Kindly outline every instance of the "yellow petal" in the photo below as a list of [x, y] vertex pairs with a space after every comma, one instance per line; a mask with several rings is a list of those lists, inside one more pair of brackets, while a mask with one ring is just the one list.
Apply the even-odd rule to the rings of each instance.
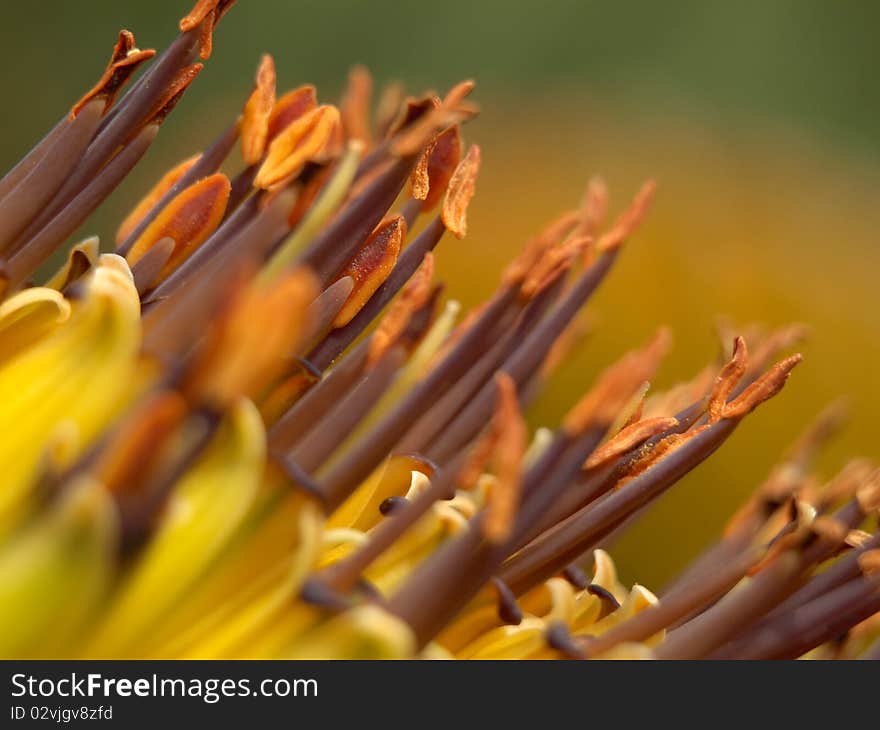
[[[642, 586], [636, 584], [618, 609], [590, 627], [588, 633], [598, 636], [646, 609], [656, 604], [658, 600], [655, 595]], [[649, 646], [658, 643], [662, 638], [662, 632], [644, 643]]]
[[597, 548], [594, 552], [594, 559], [595, 565], [593, 583], [598, 585], [607, 590], [613, 595], [618, 602], [622, 604], [627, 597], [628, 593], [627, 589], [618, 579], [615, 565], [609, 554], [605, 551]]
[[117, 231], [116, 240], [117, 245], [123, 243], [146, 217], [163, 197], [186, 173], [201, 157], [200, 153], [181, 162], [164, 175], [138, 204], [124, 220]]
[[127, 643], [145, 631], [178, 601], [186, 597], [186, 590], [220, 552], [243, 518], [257, 490], [265, 456], [265, 434], [256, 408], [248, 401], [240, 401], [234, 408], [202, 458], [179, 482], [165, 512], [158, 530], [116, 599], [96, 644], [96, 653], [113, 655], [124, 651]]
[[71, 249], [65, 262], [47, 282], [46, 286], [60, 291], [90, 268], [96, 264], [99, 253], [99, 240], [98, 236], [92, 236], [77, 244]]
[[113, 255], [104, 255], [84, 280], [83, 296], [72, 303], [71, 317], [47, 337], [0, 367], [0, 401], [5, 405], [0, 414], [0, 428], [6, 436], [0, 443], [0, 463], [4, 484], [0, 494], [0, 535], [16, 522], [36, 481], [42, 456], [53, 441], [58, 428], [76, 428], [80, 448], [84, 450], [132, 398], [140, 336], [140, 303], [125, 260]]
[[80, 636], [84, 626], [103, 597], [113, 566], [117, 533], [114, 507], [105, 490], [95, 482], [86, 479], [71, 485], [64, 499], [30, 528], [2, 546], [0, 553], [0, 655], [7, 657], [69, 656], [76, 654], [76, 639]]
[[0, 363], [4, 363], [46, 337], [69, 318], [71, 309], [67, 300], [56, 289], [43, 287], [33, 287], [19, 292], [0, 304]]
[[365, 531], [379, 522], [382, 516], [379, 509], [383, 501], [392, 496], [402, 496], [406, 494], [412, 481], [412, 475], [415, 470], [424, 473], [430, 469], [423, 461], [413, 456], [405, 455], [392, 456], [381, 464], [367, 479], [328, 519], [328, 528], [349, 527]]
[[[277, 639], [266, 635], [268, 626], [277, 621], [295, 602], [295, 596], [306, 576], [314, 567], [320, 547], [320, 538], [323, 521], [321, 510], [314, 501], [301, 493], [293, 492], [283, 480], [271, 476], [264, 479], [257, 497], [239, 528], [207, 574], [187, 592], [187, 600], [162, 622], [155, 640], [144, 646], [144, 651], [156, 657], [171, 656], [202, 658], [236, 655], [236, 649], [252, 657], [251, 648], [259, 637], [272, 644]], [[311, 613], [291, 619], [297, 628], [309, 624]]]
[[467, 609], [437, 637], [437, 643], [456, 654], [473, 642], [480, 636], [497, 627], [502, 623], [499, 617], [497, 602], [493, 595], [488, 603], [481, 602]]
[[506, 625], [498, 627], [488, 632], [459, 653], [458, 657], [464, 659], [522, 659], [544, 648], [546, 644], [545, 638], [546, 624], [543, 620], [533, 617], [527, 617], [517, 626]]
[[311, 631], [291, 649], [288, 657], [294, 659], [394, 659], [411, 657], [415, 650], [414, 636], [408, 626], [398, 618], [373, 605], [366, 605], [355, 608], [328, 620]]

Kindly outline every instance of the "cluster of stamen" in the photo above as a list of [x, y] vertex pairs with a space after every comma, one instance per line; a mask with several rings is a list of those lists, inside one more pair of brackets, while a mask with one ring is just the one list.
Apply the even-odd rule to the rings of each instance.
[[[327, 523], [327, 534], [350, 540], [312, 561], [288, 601], [305, 604], [329, 621], [369, 606], [408, 627], [412, 654], [439, 646], [458, 656], [490, 655], [492, 631], [516, 626], [531, 642], [521, 655], [584, 658], [624, 655], [666, 658], [788, 658], [879, 653], [866, 645], [880, 609], [880, 536], [869, 531], [880, 504], [880, 471], [859, 461], [822, 488], [809, 463], [838, 420], [836, 411], [822, 416], [730, 523], [726, 533], [657, 598], [639, 586], [624, 592], [600, 548], [632, 524], [642, 511], [715, 452], [757, 407], [780, 392], [801, 356], [782, 357], [800, 333], [795, 329], [725, 338], [730, 351], [685, 384], [645, 397], [671, 341], [666, 329], [604, 370], [553, 431], [542, 430], [531, 439], [522, 414], [583, 331], [582, 312], [647, 214], [656, 186], [648, 181], [614, 222], [606, 226], [608, 194], [601, 179], [591, 181], [578, 208], [564, 213], [530, 241], [503, 273], [495, 293], [454, 325], [458, 308], [435, 279], [434, 251], [447, 232], [462, 239], [481, 163], [479, 147], [463, 142], [462, 126], [477, 113], [466, 81], [445, 94], [406, 98], [392, 85], [372, 115], [372, 79], [363, 67], [353, 70], [339, 106], [320, 102], [312, 85], [277, 96], [274, 61], [263, 56], [242, 112], [204, 151], [174, 166], [120, 224], [114, 251], [127, 262], [141, 310], [143, 380], [133, 398], [71, 462], [40, 474], [28, 514], [50, 509], [89, 476], [108, 490], [118, 517], [120, 566], [148, 551], [189, 471], [204, 458], [243, 399], [256, 404], [265, 427], [264, 490]], [[181, 35], [162, 53], [137, 50], [132, 33], [122, 31], [105, 73], [48, 135], [0, 183], [0, 250], [3, 290], [8, 302], [34, 287], [40, 268], [138, 163], [211, 52], [213, 31], [234, 1], [200, 0], [180, 24]], [[82, 242], [47, 284], [75, 304], [101, 263], [95, 242]], [[441, 528], [422, 557], [383, 582], [391, 556], [433, 518]], [[244, 165], [234, 177], [220, 171], [238, 144]], [[152, 62], [125, 95], [121, 90], [147, 60]], [[595, 555], [595, 577], [587, 578], [581, 567]]]

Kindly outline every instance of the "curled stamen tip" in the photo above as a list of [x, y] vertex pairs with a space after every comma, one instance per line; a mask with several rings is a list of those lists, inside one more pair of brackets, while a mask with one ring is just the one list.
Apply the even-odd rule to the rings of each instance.
[[726, 419], [739, 419], [748, 414], [761, 404], [774, 396], [781, 391], [788, 379], [792, 370], [802, 361], [803, 356], [799, 353], [778, 362], [747, 388], [724, 408], [721, 416]]
[[386, 279], [394, 267], [400, 252], [403, 240], [406, 235], [406, 223], [403, 217], [396, 216], [389, 221], [381, 225], [374, 231], [342, 273], [340, 277], [350, 277], [355, 285], [332, 325], [336, 328], [342, 327], [352, 320]]
[[183, 32], [187, 32], [197, 27], [207, 16], [215, 11], [222, 0], [197, 0], [190, 12], [179, 21], [179, 29]]
[[189, 32], [199, 28], [199, 45], [201, 58], [206, 59], [210, 57], [212, 50], [212, 37], [213, 31], [219, 21], [237, 0], [197, 0], [191, 11], [179, 21], [179, 29], [183, 32]]
[[120, 90], [131, 77], [141, 64], [155, 56], [156, 51], [152, 49], [137, 49], [134, 35], [129, 30], [121, 30], [107, 66], [103, 74], [94, 87], [81, 97], [73, 107], [70, 114], [71, 118], [76, 117], [86, 104], [97, 98], [103, 98], [105, 114], [113, 103]]
[[647, 213], [655, 196], [657, 186], [655, 180], [648, 180], [642, 186], [635, 196], [628, 209], [622, 213], [615, 223], [613, 227], [602, 236], [597, 244], [597, 250], [601, 252], [610, 251], [619, 247], [627, 239], [643, 220]]
[[241, 125], [241, 142], [242, 156], [246, 164], [251, 165], [259, 161], [266, 149], [269, 127], [269, 120], [275, 105], [276, 75], [274, 60], [270, 54], [265, 54], [262, 58], [255, 77], [255, 88], [245, 104]]
[[466, 215], [468, 206], [474, 194], [476, 182], [480, 167], [481, 159], [480, 148], [476, 145], [472, 145], [465, 156], [457, 166], [450, 180], [444, 201], [441, 216], [444, 226], [455, 236], [460, 239], [466, 235], [467, 229]]
[[461, 132], [458, 124], [438, 134], [426, 149], [416, 165], [411, 176], [412, 197], [423, 202], [420, 210], [428, 211], [439, 203], [461, 159], [462, 145]]
[[731, 357], [715, 379], [707, 408], [710, 422], [716, 422], [721, 418], [729, 397], [746, 372], [748, 357], [748, 351], [744, 337], [740, 336], [735, 336]]

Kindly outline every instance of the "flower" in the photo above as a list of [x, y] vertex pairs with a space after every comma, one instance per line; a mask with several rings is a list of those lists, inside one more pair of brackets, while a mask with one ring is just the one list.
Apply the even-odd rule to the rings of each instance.
[[[495, 295], [464, 316], [435, 280], [434, 251], [447, 232], [463, 239], [481, 163], [479, 146], [465, 146], [461, 127], [476, 114], [468, 81], [444, 95], [402, 99], [394, 86], [371, 117], [372, 79], [363, 67], [352, 72], [340, 107], [321, 102], [310, 85], [277, 96], [274, 61], [264, 55], [242, 112], [202, 153], [175, 165], [120, 224], [113, 253], [101, 254], [95, 238], [74, 245], [60, 270], [37, 286], [39, 268], [136, 165], [213, 52], [213, 29], [235, 2], [199, 0], [165, 52], [140, 51], [131, 32], [121, 32], [104, 75], [0, 184], [0, 251], [4, 286], [0, 314], [0, 418], [7, 435], [0, 449], [0, 651], [5, 657], [642, 658], [779, 658], [877, 655], [880, 536], [867, 531], [880, 505], [880, 472], [872, 462], [853, 461], [824, 486], [811, 471], [812, 458], [841, 420], [836, 409], [822, 414], [730, 523], [724, 535], [660, 595], [622, 584], [603, 544], [717, 449], [752, 412], [781, 391], [801, 355], [782, 356], [799, 339], [799, 328], [731, 337], [723, 357], [669, 392], [646, 395], [671, 341], [665, 329], [606, 368], [556, 428], [530, 432], [522, 413], [584, 330], [579, 315], [647, 214], [656, 186], [648, 181], [611, 226], [604, 225], [609, 195], [600, 179], [591, 181], [581, 203], [531, 239], [502, 275]], [[231, 178], [219, 171], [239, 143], [245, 166]], [[145, 74], [120, 95], [140, 65], [149, 61]]]

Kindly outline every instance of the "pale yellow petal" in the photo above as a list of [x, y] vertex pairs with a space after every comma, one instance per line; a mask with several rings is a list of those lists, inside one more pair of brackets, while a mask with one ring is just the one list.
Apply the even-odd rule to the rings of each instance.
[[3, 544], [0, 550], [0, 657], [76, 656], [78, 640], [104, 596], [115, 562], [117, 527], [115, 511], [107, 492], [99, 485], [86, 478], [70, 485], [68, 492], [55, 507], [45, 514], [29, 529]]
[[220, 552], [243, 518], [257, 491], [265, 457], [265, 434], [257, 410], [250, 401], [240, 401], [214, 438], [206, 453], [176, 486], [156, 535], [152, 539], [115, 600], [95, 646], [94, 653], [114, 655], [125, 652], [130, 642], [146, 631], [179, 601], [186, 599], [186, 590]]

